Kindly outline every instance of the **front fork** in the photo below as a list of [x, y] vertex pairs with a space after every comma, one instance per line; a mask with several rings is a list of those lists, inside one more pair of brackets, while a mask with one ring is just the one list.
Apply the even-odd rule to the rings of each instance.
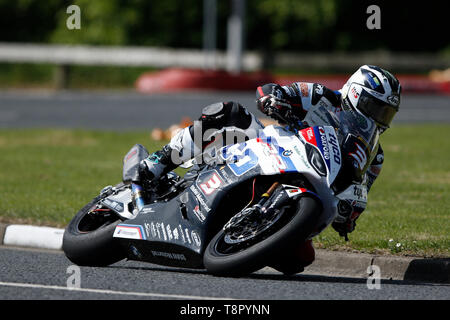
[[142, 209], [145, 205], [143, 194], [144, 191], [143, 190], [142, 186], [139, 185], [135, 183], [131, 183], [132, 195], [132, 200], [138, 212]]
[[260, 212], [260, 217], [264, 218], [266, 217], [270, 217], [274, 214], [284, 206], [292, 200], [297, 201], [300, 194], [306, 193], [320, 201], [321, 201], [320, 197], [316, 194], [308, 189], [296, 186], [282, 184], [277, 182], [275, 182], [265, 193], [261, 195], [261, 200], [251, 208], [253, 208]]
[[[259, 202], [252, 207], [257, 208], [258, 208], [258, 210], [264, 214], [267, 214], [268, 209], [274, 207], [273, 203], [275, 198], [276, 197], [271, 197], [280, 184], [276, 182], [272, 184], [272, 185], [266, 192], [261, 195], [261, 198]], [[285, 201], [280, 201], [283, 202]]]

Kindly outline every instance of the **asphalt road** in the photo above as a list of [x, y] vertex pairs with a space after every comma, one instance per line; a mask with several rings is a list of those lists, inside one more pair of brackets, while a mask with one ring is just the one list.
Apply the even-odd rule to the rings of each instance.
[[[259, 116], [263, 116], [256, 108], [254, 92], [197, 92], [145, 95], [130, 91], [116, 92], [84, 92], [70, 91], [57, 93], [53, 92], [41, 92], [3, 91], [0, 95], [0, 128], [48, 127], [59, 128], [87, 128], [115, 130], [150, 129], [156, 127], [166, 128], [174, 123], [178, 123], [184, 115], [194, 120], [198, 118], [203, 107], [209, 104], [220, 101], [237, 101]], [[415, 123], [419, 122], [438, 123], [450, 123], [450, 96], [440, 95], [404, 95], [401, 104], [401, 109], [393, 123]]]
[[72, 299], [101, 299], [106, 300], [121, 299], [134, 300], [138, 299], [189, 300], [241, 299], [260, 300], [326, 300], [330, 299], [337, 300], [418, 300], [427, 299], [448, 300], [450, 296], [450, 285], [431, 284], [396, 281], [381, 281], [379, 289], [369, 289], [365, 279], [360, 279], [299, 274], [290, 278], [276, 272], [259, 272], [243, 278], [225, 278], [208, 275], [203, 271], [171, 268], [145, 263], [124, 260], [108, 267], [99, 268], [87, 267], [80, 267], [80, 289], [69, 289], [66, 283], [73, 284], [72, 278], [74, 274], [69, 267], [73, 264], [59, 251], [0, 247], [0, 299]]

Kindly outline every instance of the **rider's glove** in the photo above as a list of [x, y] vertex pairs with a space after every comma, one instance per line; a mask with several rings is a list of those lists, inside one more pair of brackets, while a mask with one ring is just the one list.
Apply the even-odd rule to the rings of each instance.
[[334, 230], [338, 232], [340, 236], [345, 237], [347, 237], [347, 234], [353, 232], [356, 226], [356, 224], [355, 220], [353, 220], [347, 219], [347, 220], [343, 222], [339, 222], [335, 221], [332, 223], [332, 228], [333, 226]]
[[265, 114], [277, 120], [285, 122], [290, 120], [292, 116], [292, 107], [290, 103], [285, 99], [279, 98], [272, 94], [263, 96], [256, 101], [258, 109]]
[[347, 234], [353, 232], [356, 226], [356, 221], [359, 216], [361, 212], [354, 211], [352, 206], [348, 202], [340, 200], [338, 207], [338, 214], [332, 224], [332, 227], [338, 232], [340, 236], [344, 237], [348, 241]]

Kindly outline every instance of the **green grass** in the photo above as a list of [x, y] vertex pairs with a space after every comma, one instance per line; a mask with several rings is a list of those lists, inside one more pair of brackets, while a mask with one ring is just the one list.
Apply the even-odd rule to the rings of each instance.
[[[367, 209], [358, 220], [356, 230], [349, 235], [350, 241], [346, 242], [330, 227], [315, 239], [315, 247], [336, 250], [355, 250], [363, 252], [423, 256], [450, 256], [450, 126], [443, 125], [435, 126], [430, 125], [402, 126], [398, 125], [386, 132], [381, 139], [385, 154], [385, 166], [370, 192]], [[72, 130], [29, 129], [0, 130], [0, 222], [28, 223], [64, 227], [79, 209], [98, 193], [103, 186], [118, 183], [121, 179], [123, 157], [133, 144], [141, 143], [151, 151], [164, 144], [151, 141], [148, 132], [126, 132], [122, 133]]]
[[1, 154], [0, 163], [0, 220], [5, 222], [20, 221], [45, 225], [63, 226], [70, 220], [74, 213], [98, 193], [103, 186], [121, 182], [123, 157], [134, 143], [140, 143], [153, 150], [162, 145], [151, 141], [148, 132], [121, 133], [68, 130], [0, 130], [0, 150]]
[[320, 247], [331, 249], [339, 249], [364, 251], [372, 253], [389, 253], [409, 255], [442, 256], [450, 256], [450, 125], [417, 125], [413, 126], [395, 126], [381, 136], [381, 141], [385, 154], [385, 162], [381, 173], [370, 191], [368, 199], [368, 206], [357, 221], [357, 229], [349, 235], [350, 241], [346, 244], [331, 228], [322, 233], [317, 240]]

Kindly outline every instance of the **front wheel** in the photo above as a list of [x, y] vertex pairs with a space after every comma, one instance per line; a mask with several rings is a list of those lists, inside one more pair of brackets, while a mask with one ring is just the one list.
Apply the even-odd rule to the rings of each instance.
[[[292, 246], [305, 240], [312, 233], [320, 219], [322, 208], [320, 201], [312, 197], [306, 196], [301, 196], [294, 208], [284, 208], [281, 212], [281, 216], [273, 220], [273, 226], [263, 228], [259, 237], [249, 237], [249, 241], [230, 241], [230, 236], [226, 231], [222, 230], [210, 241], [205, 251], [203, 260], [204, 265], [208, 272], [216, 275], [231, 276], [240, 276], [248, 274], [258, 270], [269, 264], [272, 257], [275, 257], [280, 250], [286, 250]], [[246, 226], [242, 230], [249, 230]]]
[[106, 195], [100, 195], [94, 199], [80, 210], [67, 226], [64, 233], [62, 249], [69, 260], [78, 265], [93, 266], [105, 266], [124, 259], [127, 255], [124, 251], [113, 238], [115, 228], [121, 221], [117, 215], [109, 209], [101, 206], [100, 202]]

